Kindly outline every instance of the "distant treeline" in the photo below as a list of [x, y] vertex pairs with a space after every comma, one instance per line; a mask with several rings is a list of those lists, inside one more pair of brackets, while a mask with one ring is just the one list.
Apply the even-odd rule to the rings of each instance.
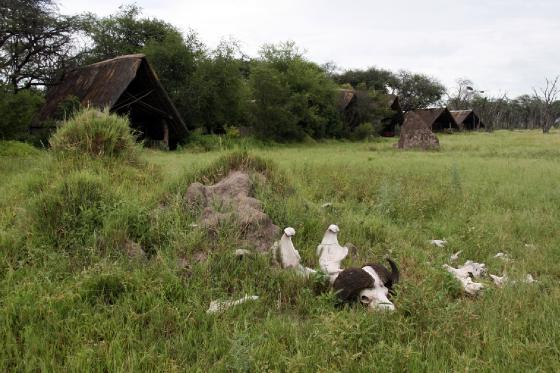
[[[171, 98], [190, 129], [203, 133], [224, 133], [232, 128], [246, 130], [261, 138], [279, 141], [296, 141], [306, 138], [352, 138], [376, 135], [386, 112], [382, 104], [382, 96], [389, 93], [398, 95], [403, 110], [448, 104], [451, 108], [474, 108], [489, 128], [534, 128], [543, 126], [543, 102], [537, 95], [520, 97], [514, 100], [505, 97], [494, 99], [485, 98], [474, 90], [461, 91], [461, 85], [455, 94], [449, 94], [440, 82], [431, 77], [406, 71], [393, 72], [373, 67], [362, 70], [341, 71], [331, 64], [319, 65], [307, 59], [293, 42], [263, 45], [257, 57], [246, 56], [235, 40], [224, 40], [214, 50], [205, 46], [194, 31], [183, 32], [163, 20], [143, 17], [140, 8], [134, 5], [123, 6], [113, 15], [102, 17], [89, 13], [71, 16], [60, 14], [54, 0], [4, 0], [0, 7], [0, 138], [26, 139], [29, 122], [43, 102], [45, 89], [57, 83], [68, 69], [132, 53], [145, 53]], [[345, 126], [337, 107], [337, 88], [352, 88], [369, 92], [373, 102], [377, 102], [360, 131]], [[560, 115], [560, 106], [557, 101], [545, 115], [556, 118]]]

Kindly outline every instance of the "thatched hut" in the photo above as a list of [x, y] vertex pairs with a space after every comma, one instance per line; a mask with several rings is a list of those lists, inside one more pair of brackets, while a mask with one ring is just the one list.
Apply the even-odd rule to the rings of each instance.
[[50, 130], [54, 129], [54, 123], [48, 119], [54, 118], [61, 104], [70, 97], [77, 98], [82, 106], [88, 106], [102, 108], [108, 108], [113, 112], [129, 116], [131, 127], [139, 133], [141, 140], [163, 142], [171, 149], [175, 148], [178, 142], [184, 138], [188, 132], [187, 128], [143, 53], [122, 56], [76, 69], [66, 73], [58, 85], [51, 88], [47, 93], [46, 102], [32, 126], [31, 131]]
[[414, 111], [405, 113], [404, 122], [401, 128], [399, 142], [395, 144], [396, 147], [402, 149], [421, 149], [426, 150], [439, 148], [439, 141], [436, 135], [432, 131], [431, 127], [419, 114]]
[[419, 109], [412, 111], [420, 117], [430, 127], [433, 132], [437, 132], [459, 130], [459, 127], [450, 112], [447, 108], [428, 108], [426, 109]]
[[395, 135], [396, 130], [396, 126], [401, 125], [404, 119], [402, 110], [397, 96], [393, 95], [384, 95], [381, 109], [378, 101], [372, 98], [368, 92], [364, 90], [344, 89], [339, 89], [338, 94], [337, 107], [342, 117], [342, 119], [346, 127], [353, 130], [363, 122], [367, 121], [373, 111], [379, 112], [380, 109], [386, 113], [382, 121], [381, 135], [390, 137]]
[[476, 113], [471, 109], [466, 110], [454, 110], [450, 111], [456, 122], [461, 130], [477, 130], [485, 127], [484, 123], [480, 119]]

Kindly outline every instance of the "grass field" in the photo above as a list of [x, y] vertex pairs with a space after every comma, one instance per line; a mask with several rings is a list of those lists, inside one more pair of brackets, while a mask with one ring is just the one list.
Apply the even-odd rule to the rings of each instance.
[[[500, 132], [440, 135], [441, 151], [434, 152], [396, 151], [391, 138], [367, 143], [325, 143], [248, 149], [248, 156], [228, 150], [201, 153], [142, 150], [140, 162], [64, 158], [15, 143], [0, 143], [0, 371], [361, 371], [484, 371], [491, 372], [560, 371], [560, 234], [560, 133]], [[213, 181], [228, 171], [226, 156], [230, 159], [260, 157], [267, 162], [251, 161], [266, 173], [270, 181], [255, 192], [277, 225], [296, 228], [294, 242], [307, 266], [317, 267], [315, 249], [329, 223], [340, 225], [339, 241], [358, 246], [358, 255], [347, 259], [345, 266], [357, 265], [391, 255], [401, 267], [401, 279], [394, 302], [397, 310], [392, 313], [369, 313], [361, 307], [336, 308], [333, 296], [315, 282], [302, 280], [292, 273], [271, 268], [265, 256], [240, 261], [233, 257], [235, 232], [226, 226], [216, 242], [191, 224], [197, 219], [185, 206], [182, 195], [193, 180]], [[538, 282], [529, 285], [520, 281], [499, 289], [486, 280], [485, 293], [475, 298], [463, 295], [457, 283], [442, 268], [452, 253], [461, 250], [461, 262], [469, 259], [486, 263], [491, 273], [519, 280], [530, 272]], [[245, 295], [259, 294], [260, 298], [217, 315], [205, 314], [211, 299], [236, 299]], [[124, 248], [130, 240], [141, 244], [148, 257], [130, 259]], [[428, 240], [445, 238], [450, 243], [444, 248], [429, 246]], [[514, 259], [507, 263], [493, 256], [502, 251]], [[198, 262], [192, 259], [197, 253], [205, 253], [208, 259]], [[189, 269], [177, 264], [181, 259], [189, 261]], [[329, 201], [332, 208], [320, 208]]]

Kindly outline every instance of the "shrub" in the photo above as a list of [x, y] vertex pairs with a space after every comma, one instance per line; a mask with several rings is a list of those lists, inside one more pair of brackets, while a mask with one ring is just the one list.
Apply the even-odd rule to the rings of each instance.
[[353, 134], [353, 138], [357, 140], [364, 140], [372, 137], [376, 135], [376, 133], [374, 127], [371, 123], [362, 123], [354, 129]]
[[33, 118], [43, 103], [43, 98], [41, 93], [31, 90], [22, 90], [16, 94], [8, 92], [0, 86], [0, 139], [9, 140], [27, 140], [29, 136], [28, 129]]
[[80, 111], [69, 120], [65, 121], [61, 127], [57, 131], [50, 139], [50, 145], [55, 152], [78, 155], [85, 154], [95, 157], [116, 157], [132, 159], [136, 158], [137, 152], [136, 140], [131, 130], [128, 119], [108, 112], [108, 110], [101, 111], [91, 108], [87, 108]]
[[0, 156], [16, 157], [35, 156], [41, 154], [41, 151], [28, 144], [16, 141], [0, 141]]
[[74, 245], [81, 247], [90, 243], [94, 235], [102, 226], [105, 213], [114, 203], [115, 197], [104, 179], [87, 171], [79, 171], [56, 181], [53, 185], [46, 188], [32, 201], [30, 211], [34, 229], [40, 237], [52, 243], [60, 248], [67, 249]]

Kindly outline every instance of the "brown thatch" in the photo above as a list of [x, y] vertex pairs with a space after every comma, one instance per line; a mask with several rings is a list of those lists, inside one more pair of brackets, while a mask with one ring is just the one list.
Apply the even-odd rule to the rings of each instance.
[[[371, 97], [367, 91], [350, 89], [338, 89], [337, 107], [342, 116], [342, 119], [345, 125], [352, 130], [365, 121], [368, 116], [368, 112], [378, 109], [378, 106]], [[399, 102], [398, 97], [394, 95], [386, 95], [387, 106], [384, 108], [387, 112], [387, 117], [383, 119], [383, 127], [381, 130], [381, 135], [386, 136], [394, 136], [396, 126], [403, 124], [403, 114]]]
[[485, 126], [476, 113], [471, 109], [467, 110], [454, 110], [450, 111], [450, 112], [454, 118], [460, 129], [465, 130], [475, 130], [486, 127]]
[[32, 129], [53, 129], [53, 124], [47, 120], [53, 118], [59, 109], [60, 104], [70, 97], [76, 97], [80, 102], [82, 106], [89, 106], [101, 108], [108, 108], [113, 112], [129, 116], [132, 127], [140, 133], [141, 139], [161, 141], [165, 141], [172, 148], [187, 135], [188, 131], [186, 126], [147, 60], [143, 54], [134, 54], [122, 56], [83, 67], [66, 73], [60, 83], [49, 90], [47, 94], [46, 102], [39, 114]]
[[439, 148], [439, 141], [436, 135], [432, 132], [431, 127], [418, 113], [413, 111], [411, 112], [407, 112], [404, 117], [404, 122], [401, 128], [399, 141], [395, 146], [401, 149], [435, 149]]
[[[426, 109], [419, 109], [412, 111], [420, 117], [427, 124], [428, 124], [432, 131], [435, 132], [458, 130], [460, 130], [455, 120], [447, 108], [430, 108]], [[406, 121], [406, 114], [405, 119]]]

